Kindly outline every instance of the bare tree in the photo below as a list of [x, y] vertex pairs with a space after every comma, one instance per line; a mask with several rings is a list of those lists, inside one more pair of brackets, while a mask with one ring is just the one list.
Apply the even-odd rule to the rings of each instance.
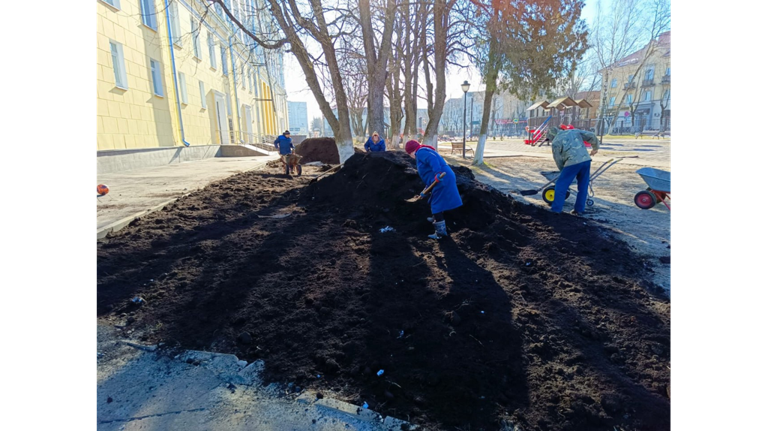
[[406, 26], [402, 18], [402, 14], [398, 12], [394, 27], [395, 48], [393, 52], [393, 57], [388, 67], [389, 73], [387, 84], [387, 90], [390, 107], [390, 129], [389, 136], [391, 148], [400, 148], [400, 138], [401, 122], [404, 114], [402, 109], [403, 99], [400, 80], [401, 72], [400, 62], [402, 57], [403, 45], [403, 31]]
[[[375, 127], [383, 129], [383, 97], [386, 80], [387, 65], [391, 48], [391, 37], [394, 18], [392, 12], [396, 6], [396, 0], [387, 0], [386, 7], [379, 17], [383, 22], [383, 31], [377, 54], [375, 31], [377, 27], [372, 20], [370, 0], [359, 0], [353, 12], [350, 1], [346, 5], [324, 6], [320, 0], [310, 0], [300, 4], [295, 0], [266, 0], [270, 15], [283, 35], [279, 41], [271, 41], [251, 32], [231, 13], [222, 0], [207, 0], [220, 6], [234, 24], [242, 30], [259, 45], [267, 49], [275, 49], [287, 43], [302, 69], [309, 87], [334, 134], [342, 163], [354, 153], [349, 100], [342, 66], [337, 50], [344, 45], [339, 41], [356, 33], [352, 29], [359, 28], [364, 47], [369, 91], [366, 95], [369, 113], [368, 118], [376, 122]], [[313, 56], [308, 43], [319, 48], [320, 56]], [[326, 86], [321, 85], [324, 76], [328, 81]], [[330, 103], [335, 103], [336, 113]]]
[[[612, 129], [618, 119], [618, 114], [628, 95], [633, 95], [633, 101], [628, 104], [634, 121], [634, 110], [632, 104], [638, 101], [638, 86], [635, 81], [651, 57], [657, 52], [659, 36], [670, 28], [671, 19], [670, 0], [615, 0], [608, 19], [604, 21], [599, 9], [596, 19], [595, 49], [597, 58], [601, 65], [603, 74], [607, 77], [611, 71], [623, 68], [630, 71], [619, 100], [612, 113], [607, 116], [612, 117], [608, 130]], [[637, 43], [644, 40], [648, 42], [638, 50]], [[603, 102], [603, 117], [605, 117], [607, 108]], [[607, 91], [607, 81], [604, 85], [604, 91]]]
[[[430, 93], [428, 103], [428, 111], [429, 121], [424, 133], [423, 142], [437, 148], [438, 128], [445, 104], [446, 92], [446, 67], [449, 56], [449, 48], [453, 48], [448, 45], [451, 27], [454, 22], [460, 22], [454, 12], [457, 4], [457, 0], [436, 0], [432, 9], [434, 34], [431, 49], [433, 53], [433, 62], [432, 69], [435, 78], [434, 99]], [[423, 51], [430, 48], [426, 45], [422, 45]]]
[[664, 92], [660, 101], [661, 114], [660, 115], [660, 121], [659, 134], [660, 134], [667, 130], [667, 124], [665, 124], [666, 111], [670, 104], [671, 89], [668, 80], [664, 86]]
[[383, 20], [383, 27], [380, 46], [377, 52], [374, 36], [374, 30], [371, 18], [371, 0], [359, 0], [360, 8], [360, 19], [366, 63], [368, 74], [368, 120], [372, 129], [384, 133], [384, 88], [387, 83], [387, 66], [392, 50], [392, 34], [395, 22], [395, 10], [397, 3], [393, 0], [387, 0], [386, 6], [380, 19]]

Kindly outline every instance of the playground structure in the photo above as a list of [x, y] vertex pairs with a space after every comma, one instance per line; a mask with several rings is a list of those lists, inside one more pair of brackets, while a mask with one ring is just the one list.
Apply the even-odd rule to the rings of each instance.
[[[568, 125], [578, 128], [589, 128], [581, 125], [582, 117], [586, 117], [589, 122], [589, 109], [593, 106], [584, 98], [576, 100], [566, 96], [555, 100], [551, 102], [545, 100], [535, 103], [528, 108], [529, 113], [529, 128], [526, 129], [527, 137], [524, 141], [526, 145], [536, 145], [540, 146], [544, 145], [548, 127], [558, 127], [564, 125]], [[534, 128], [534, 124], [538, 123], [543, 116], [537, 114], [542, 113], [547, 116], [543, 121]], [[583, 116], [582, 109], [587, 109]]]
[[546, 125], [552, 117], [551, 114], [542, 124], [532, 131], [526, 126], [526, 130], [528, 133], [528, 139], [523, 140], [525, 144], [533, 146], [537, 144], [542, 145], [545, 139]]

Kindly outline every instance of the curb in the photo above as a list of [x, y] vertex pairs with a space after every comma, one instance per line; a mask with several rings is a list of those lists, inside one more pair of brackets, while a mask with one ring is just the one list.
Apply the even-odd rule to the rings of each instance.
[[185, 193], [180, 196], [164, 202], [160, 204], [117, 221], [109, 225], [97, 230], [97, 240], [106, 237], [109, 233], [118, 231], [128, 225], [133, 221], [138, 218], [159, 210], [181, 198], [190, 194], [191, 193]]
[[391, 417], [386, 417], [374, 411], [346, 402], [330, 398], [317, 398], [315, 393], [304, 393], [295, 400], [300, 403], [313, 405], [321, 409], [329, 410], [350, 416], [357, 419], [371, 423], [382, 424], [390, 430], [419, 430], [418, 426], [414, 425], [402, 420]]

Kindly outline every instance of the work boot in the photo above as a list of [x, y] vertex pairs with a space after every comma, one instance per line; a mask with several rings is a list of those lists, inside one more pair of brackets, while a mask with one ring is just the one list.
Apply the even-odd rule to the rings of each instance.
[[440, 238], [448, 235], [447, 232], [446, 225], [445, 221], [439, 221], [441, 222], [436, 222], [434, 223], [435, 227], [435, 233], [431, 235], [428, 235], [429, 238], [434, 239], [440, 239]]
[[434, 218], [432, 217], [427, 217], [427, 221], [431, 223], [434, 223]]

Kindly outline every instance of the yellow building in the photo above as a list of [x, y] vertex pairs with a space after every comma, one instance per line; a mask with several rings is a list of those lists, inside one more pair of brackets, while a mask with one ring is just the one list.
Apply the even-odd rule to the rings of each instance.
[[[248, 47], [255, 45], [226, 16], [218, 5], [208, 8], [210, 3], [200, 0], [98, 0], [97, 7], [97, 150], [144, 149], [175, 146], [260, 143], [268, 135], [277, 135], [288, 128], [287, 103], [282, 70], [282, 51], [269, 51]], [[256, 0], [235, 0], [224, 3], [247, 28], [257, 31], [266, 20], [245, 11], [254, 9]]]
[[602, 70], [603, 80], [603, 94], [605, 105], [606, 124], [614, 124], [609, 133], [632, 133], [646, 131], [671, 130], [671, 31], [661, 34], [657, 40]]

